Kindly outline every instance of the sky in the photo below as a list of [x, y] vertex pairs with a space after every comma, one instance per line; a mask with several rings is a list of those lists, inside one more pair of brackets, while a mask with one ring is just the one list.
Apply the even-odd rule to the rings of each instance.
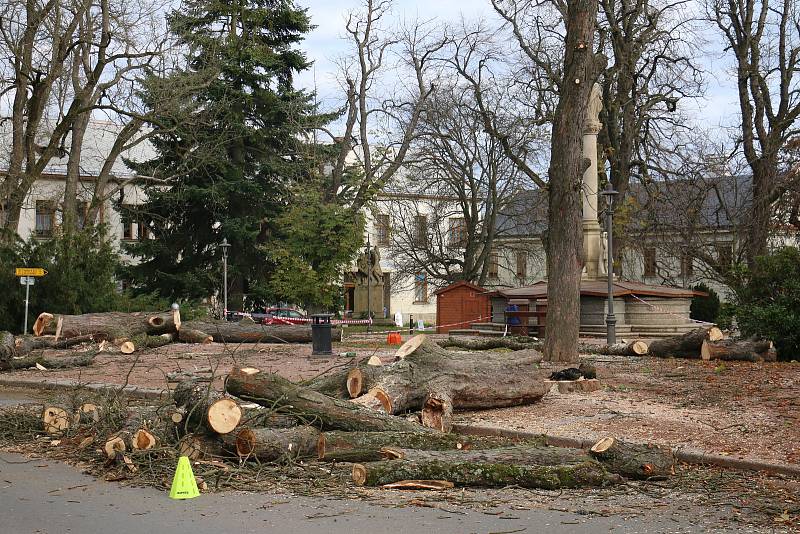
[[[316, 87], [323, 109], [332, 109], [340, 103], [340, 92], [335, 79], [336, 69], [335, 59], [346, 51], [346, 43], [343, 38], [346, 15], [350, 11], [360, 6], [360, 0], [298, 0], [299, 5], [308, 8], [312, 21], [317, 27], [307, 37], [303, 47], [315, 67], [297, 78], [297, 84], [312, 89]], [[733, 80], [727, 71], [731, 60], [722, 52], [720, 36], [711, 28], [705, 35], [707, 41], [701, 63], [707, 71], [707, 87], [705, 97], [695, 102], [682, 102], [688, 115], [702, 126], [713, 128], [730, 124], [738, 111], [738, 102]], [[463, 17], [468, 20], [481, 19], [497, 20], [489, 0], [395, 0], [392, 16], [393, 21], [436, 19], [443, 22], [456, 22]]]

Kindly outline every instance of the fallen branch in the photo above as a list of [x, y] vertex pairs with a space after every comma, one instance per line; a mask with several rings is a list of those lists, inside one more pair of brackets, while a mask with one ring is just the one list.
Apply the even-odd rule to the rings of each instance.
[[726, 339], [728, 340], [709, 341], [707, 340], [703, 341], [700, 354], [702, 360], [745, 361], [755, 362], [764, 361], [771, 362], [777, 360], [777, 354], [772, 342], [767, 340], [748, 340], [742, 339], [738, 340]]
[[692, 359], [701, 359], [701, 348], [704, 341], [717, 341], [723, 338], [722, 332], [717, 327], [701, 327], [686, 333], [682, 335], [653, 341], [649, 346], [648, 353], [653, 356], [660, 357], [672, 357]]

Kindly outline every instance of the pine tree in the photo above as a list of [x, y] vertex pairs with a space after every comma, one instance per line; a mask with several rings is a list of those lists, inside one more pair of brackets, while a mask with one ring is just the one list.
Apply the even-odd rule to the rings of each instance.
[[206, 297], [220, 288], [221, 252], [218, 245], [225, 237], [230, 244], [229, 265], [230, 307], [241, 306], [236, 297], [264, 286], [274, 268], [263, 251], [277, 230], [277, 220], [286, 208], [293, 190], [315, 178], [314, 148], [304, 141], [310, 128], [326, 118], [316, 115], [310, 93], [292, 88], [294, 75], [310, 66], [297, 46], [311, 27], [307, 13], [288, 0], [190, 0], [167, 18], [171, 29], [187, 52], [185, 69], [168, 77], [152, 77], [145, 81], [142, 96], [146, 104], [154, 109], [161, 96], [178, 88], [197, 87], [185, 101], [155, 122], [153, 143], [158, 155], [151, 161], [134, 165], [137, 173], [157, 179], [146, 186], [147, 202], [136, 209], [138, 220], [148, 225], [153, 237], [130, 246], [128, 250], [142, 261], [128, 269], [131, 277], [140, 289], [177, 299]]

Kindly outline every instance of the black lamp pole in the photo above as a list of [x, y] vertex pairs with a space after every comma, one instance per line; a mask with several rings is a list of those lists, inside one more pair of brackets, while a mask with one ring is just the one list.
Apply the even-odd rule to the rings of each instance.
[[607, 331], [607, 343], [611, 345], [616, 343], [616, 318], [614, 314], [613, 301], [614, 297], [613, 292], [613, 206], [615, 197], [618, 193], [609, 180], [605, 189], [601, 194], [606, 197], [606, 210], [607, 248], [607, 259], [608, 309], [606, 317]]

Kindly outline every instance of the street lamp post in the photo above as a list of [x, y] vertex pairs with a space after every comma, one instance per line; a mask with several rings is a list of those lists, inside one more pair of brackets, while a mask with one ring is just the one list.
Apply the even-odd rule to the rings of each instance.
[[607, 343], [611, 345], [616, 343], [616, 329], [615, 331], [616, 320], [613, 307], [613, 206], [615, 197], [618, 193], [609, 180], [605, 189], [601, 194], [606, 197], [606, 208], [605, 212], [607, 236], [607, 259], [608, 309], [606, 317], [607, 331]]
[[369, 321], [367, 324], [367, 331], [370, 332], [371, 330], [371, 270], [372, 266], [371, 261], [371, 249], [370, 236], [368, 232], [367, 237], [366, 251], [367, 277], [367, 318]]
[[228, 249], [232, 246], [228, 243], [226, 238], [223, 238], [222, 243], [218, 246], [222, 249], [223, 263], [223, 320], [227, 320], [227, 290], [228, 286], [227, 281], [227, 269]]

